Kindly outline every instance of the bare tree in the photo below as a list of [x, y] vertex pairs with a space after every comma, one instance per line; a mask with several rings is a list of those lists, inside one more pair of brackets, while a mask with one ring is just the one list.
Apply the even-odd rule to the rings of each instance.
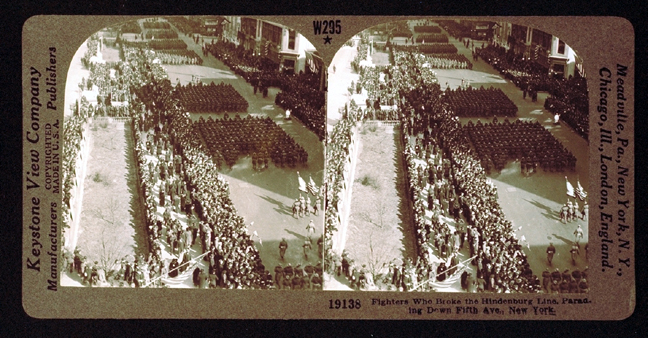
[[115, 225], [119, 221], [116, 216], [116, 212], [121, 208], [120, 202], [111, 197], [103, 209], [98, 208], [93, 210], [93, 215], [97, 218], [105, 222], [108, 226], [101, 229], [101, 238], [100, 242], [101, 248], [99, 260], [101, 267], [107, 272], [113, 270], [120, 259], [124, 257], [125, 245], [121, 243], [114, 238], [106, 238], [106, 230], [108, 227], [109, 233], [114, 230]]
[[373, 278], [374, 283], [380, 277], [382, 269], [389, 264], [388, 258], [389, 258], [385, 249], [380, 247], [376, 248], [373, 243], [373, 230], [369, 236], [369, 261], [368, 263], [369, 267], [369, 271]]
[[[385, 217], [388, 212], [387, 206], [385, 205], [384, 200], [380, 195], [377, 195], [373, 204], [375, 206], [374, 213], [364, 212], [360, 214], [361, 218], [365, 221], [372, 224], [380, 229], [384, 229], [385, 225]], [[370, 216], [373, 214], [377, 215], [377, 219]]]

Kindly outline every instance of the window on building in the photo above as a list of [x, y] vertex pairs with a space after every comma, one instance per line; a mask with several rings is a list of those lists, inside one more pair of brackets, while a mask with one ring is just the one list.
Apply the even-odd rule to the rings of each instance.
[[281, 43], [281, 37], [283, 29], [281, 27], [265, 22], [263, 22], [262, 35], [263, 39], [270, 41], [278, 45], [282, 44]]
[[558, 42], [558, 46], [557, 53], [560, 54], [565, 54], [565, 45], [564, 41], [560, 40]]
[[552, 35], [536, 29], [533, 29], [532, 42], [537, 45], [542, 46], [544, 49], [549, 50], [551, 49], [551, 45]]
[[294, 68], [295, 64], [295, 60], [290, 59], [286, 59], [285, 61], [284, 59], [284, 67], [289, 68]]
[[527, 29], [527, 27], [514, 24], [512, 24], [511, 32], [511, 36], [516, 40], [521, 41], [526, 41]]
[[288, 45], [288, 49], [294, 50], [295, 48], [295, 44], [296, 32], [293, 30], [289, 30], [289, 36]]
[[563, 77], [565, 72], [565, 65], [563, 64], [554, 64], [552, 68], [553, 72], [559, 77]]

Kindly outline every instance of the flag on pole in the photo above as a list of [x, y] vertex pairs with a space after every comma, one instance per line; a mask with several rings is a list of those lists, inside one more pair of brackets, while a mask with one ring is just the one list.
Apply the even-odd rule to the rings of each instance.
[[299, 185], [299, 190], [305, 193], [309, 193], [307, 187], [306, 183], [303, 178], [302, 179], [300, 175], [298, 171], [297, 173]]
[[571, 197], [574, 198], [576, 198], [574, 189], [571, 183], [568, 181], [567, 176], [565, 176], [566, 182], [566, 186], [567, 190], [566, 194]]
[[319, 189], [312, 179], [312, 177], [309, 177], [309, 182], [307, 188], [309, 193], [310, 193], [314, 196], [316, 196], [319, 190]]
[[577, 187], [575, 190], [575, 192], [578, 197], [581, 201], [585, 200], [587, 198], [587, 194], [584, 190], [579, 181], [578, 179], [577, 181]]

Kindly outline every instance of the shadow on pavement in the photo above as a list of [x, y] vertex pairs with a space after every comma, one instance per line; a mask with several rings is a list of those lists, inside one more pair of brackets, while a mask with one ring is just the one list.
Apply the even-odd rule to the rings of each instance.
[[283, 203], [266, 195], [265, 196], [257, 195], [258, 196], [263, 199], [277, 206], [274, 210], [281, 214], [288, 215], [292, 215], [292, 207], [288, 207]]
[[136, 156], [134, 150], [134, 142], [131, 125], [129, 121], [124, 121], [124, 137], [126, 142], [124, 156], [126, 157], [127, 175], [126, 179], [129, 193], [130, 193], [130, 207], [129, 211], [131, 216], [130, 225], [134, 230], [133, 238], [134, 242], [134, 248], [135, 255], [144, 257], [149, 251], [148, 244], [148, 235], [145, 226], [146, 222], [144, 212], [144, 207], [141, 202], [140, 191], [138, 185], [139, 179], [135, 163], [137, 163]]
[[399, 229], [403, 235], [401, 240], [402, 246], [401, 252], [404, 259], [407, 258], [416, 263], [418, 249], [416, 246], [415, 230], [413, 226], [412, 211], [412, 206], [407, 194], [405, 170], [403, 160], [403, 145], [401, 141], [401, 132], [399, 126], [394, 126], [394, 140], [395, 150], [393, 159], [396, 170], [395, 186], [400, 202], [398, 215], [400, 220]]
[[546, 211], [541, 214], [545, 217], [551, 220], [560, 220], [559, 213], [560, 212], [556, 211], [549, 207], [535, 200], [533, 200], [523, 199], [538, 208], [543, 209]]

